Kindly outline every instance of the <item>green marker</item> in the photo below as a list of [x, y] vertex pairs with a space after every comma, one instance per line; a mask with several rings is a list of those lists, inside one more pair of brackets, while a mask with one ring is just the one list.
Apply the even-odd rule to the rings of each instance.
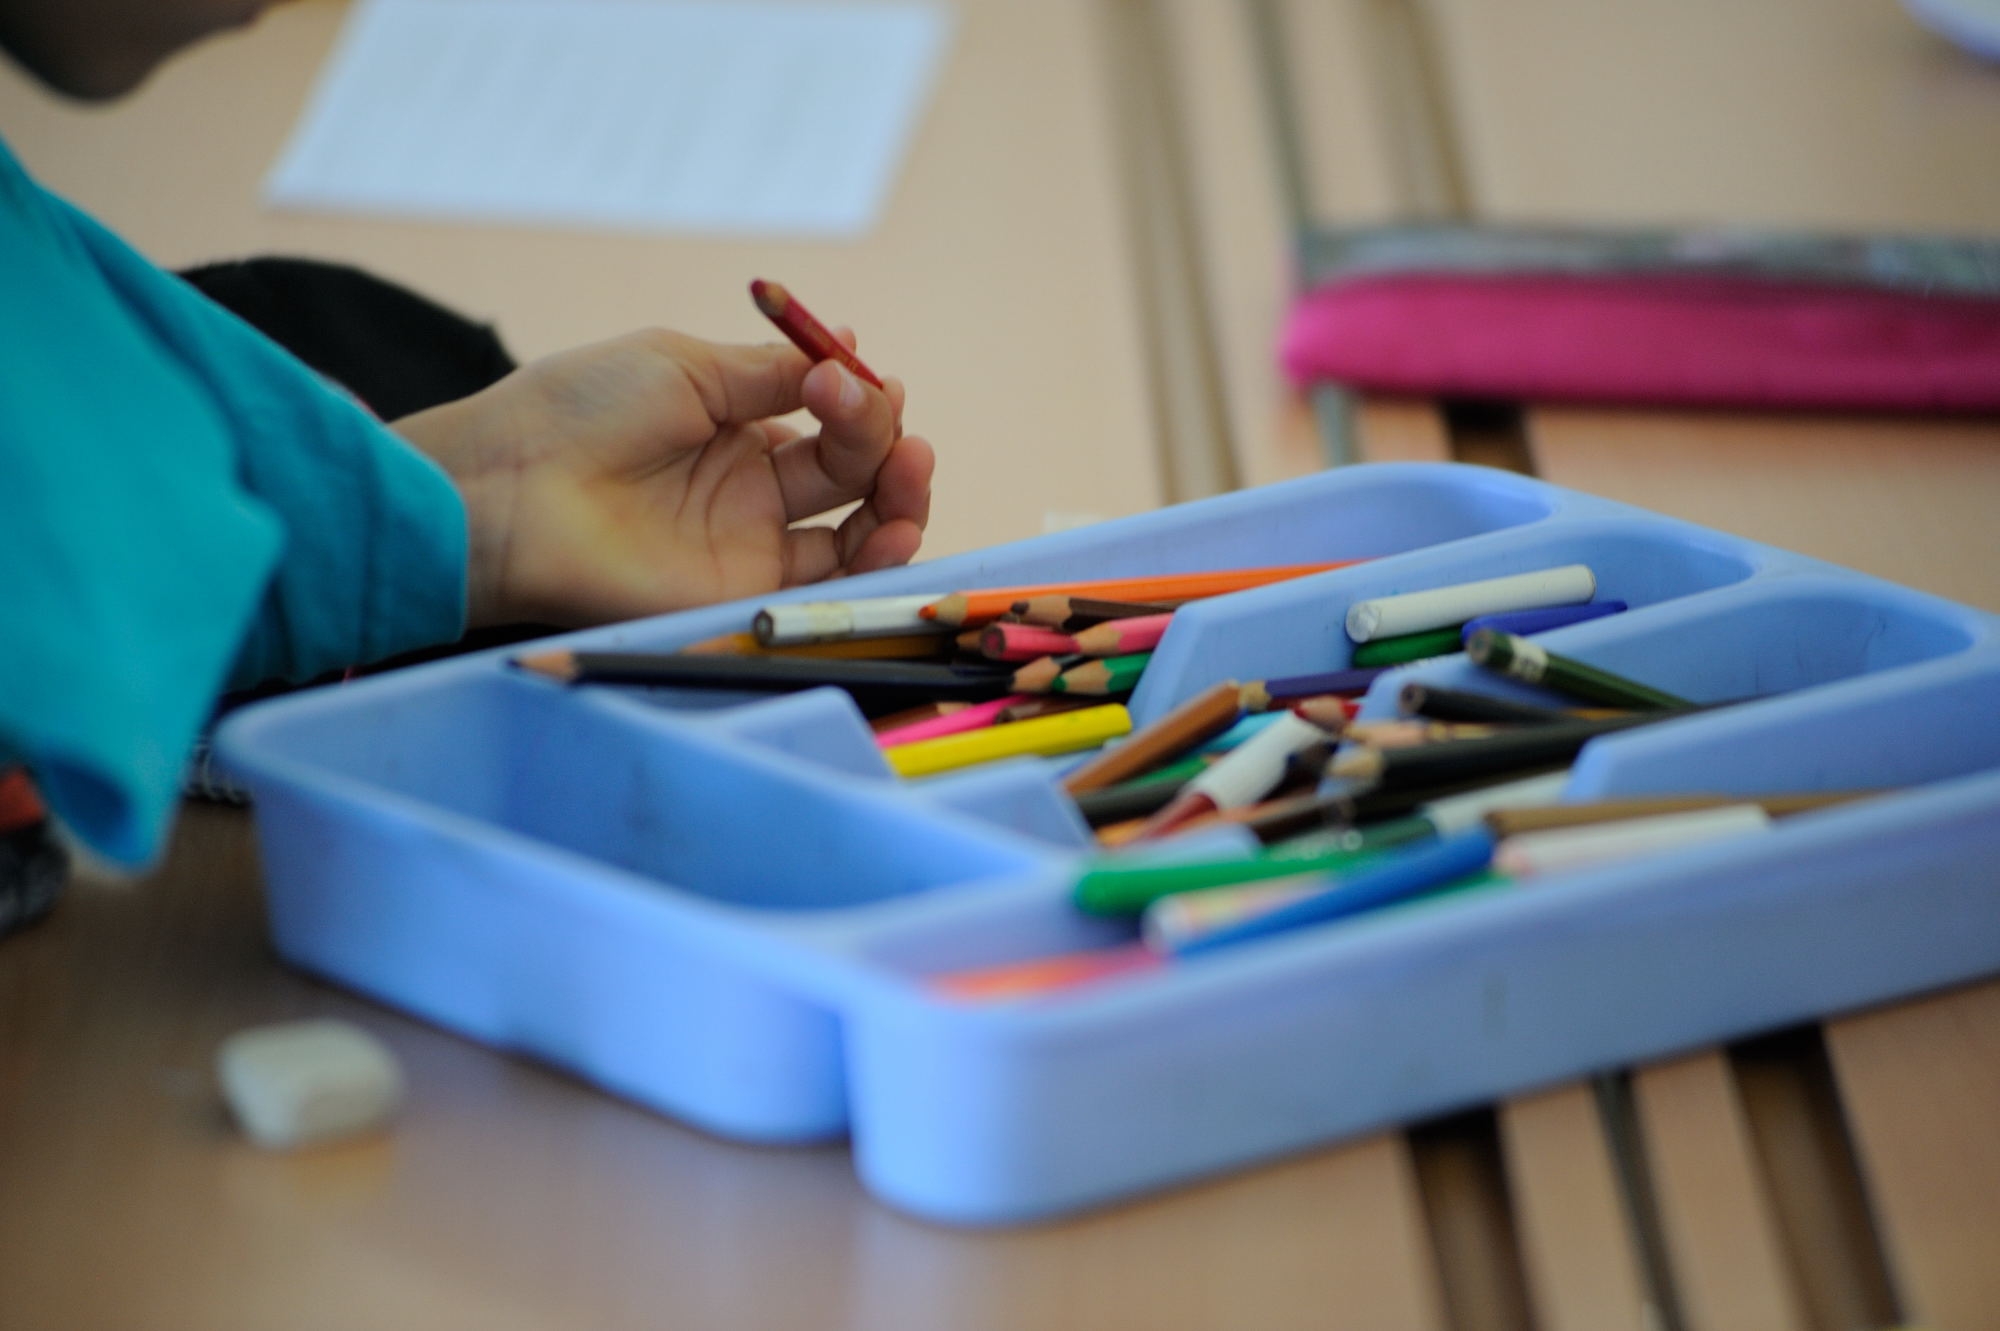
[[1401, 664], [1456, 653], [1464, 649], [1461, 637], [1461, 625], [1376, 639], [1356, 646], [1350, 662], [1354, 668], [1371, 668]]
[[1482, 629], [1475, 632], [1464, 647], [1473, 662], [1495, 672], [1531, 685], [1540, 685], [1572, 697], [1613, 707], [1650, 711], [1692, 709], [1696, 703], [1568, 657], [1561, 656], [1519, 636]]

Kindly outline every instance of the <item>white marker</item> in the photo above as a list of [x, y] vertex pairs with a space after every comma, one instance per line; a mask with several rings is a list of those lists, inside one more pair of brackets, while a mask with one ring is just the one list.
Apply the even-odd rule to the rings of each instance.
[[1597, 589], [1594, 574], [1588, 566], [1575, 564], [1509, 576], [1360, 601], [1349, 606], [1345, 622], [1349, 638], [1358, 643], [1461, 624], [1482, 615], [1589, 602]]
[[921, 617], [920, 610], [948, 595], [939, 593], [842, 601], [799, 602], [768, 606], [757, 611], [752, 628], [759, 642], [767, 647], [919, 633], [950, 633], [949, 626]]

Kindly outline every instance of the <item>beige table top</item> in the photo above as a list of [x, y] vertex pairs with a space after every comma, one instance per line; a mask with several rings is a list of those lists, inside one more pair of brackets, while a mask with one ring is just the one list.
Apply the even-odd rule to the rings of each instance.
[[[1003, 1234], [950, 1233], [894, 1215], [862, 1194], [842, 1149], [772, 1150], [727, 1145], [286, 972], [268, 954], [244, 816], [196, 808], [159, 875], [129, 887], [86, 878], [47, 925], [0, 946], [0, 1325], [83, 1327], [1123, 1327], [1638, 1328], [1651, 1322], [1608, 1120], [1585, 1086], [1564, 1087], [1057, 1225]], [[913, 419], [945, 449], [933, 550], [963, 549], [1038, 531], [1048, 508], [1109, 514], [1148, 507], [1164, 489], [1152, 443], [1171, 395], [1147, 377], [1194, 364], [1218, 398], [1203, 418], [1232, 434], [1238, 476], [1265, 480], [1314, 466], [1308, 418], [1275, 390], [1264, 342], [1281, 293], [1284, 217], [1244, 27], [1213, 0], [1155, 0], [1136, 29], [1133, 6], [992, 0], [968, 5], [953, 66], [882, 232], [853, 247], [749, 245], [274, 217], [255, 208], [254, 183], [293, 116], [336, 9], [308, 2], [187, 61], [138, 101], [105, 114], [56, 107], [0, 78], [0, 128], [34, 168], [169, 263], [267, 249], [352, 257], [499, 321], [529, 354], [642, 321], [762, 338], [738, 288], [753, 269], [790, 280], [915, 386]], [[2000, 1326], [1999, 984], [1639, 1069], [1628, 1084], [1686, 1327]], [[1530, 62], [1509, 79], [1460, 67], [1476, 55], [1615, 63], [1621, 22], [1645, 24], [1647, 51], [1741, 63], [1738, 46], [1695, 39], [1735, 20], [1709, 5], [1613, 20], [1582, 0], [1511, 7], [1535, 31], [1579, 42], [1538, 46], [1477, 7], [1280, 0], [1294, 55], [1377, 79], [1316, 80], [1299, 95], [1332, 115], [1303, 136], [1340, 169], [1308, 184], [1324, 215], [1372, 216], [1473, 195], [1597, 214], [1577, 192], [1608, 169], [1569, 156], [1599, 141], [1526, 82], [1555, 77]], [[1510, 456], [1559, 480], [1690, 512], [1782, 544], [1841, 543], [1845, 518], [1891, 485], [1914, 523], [1954, 485], [1952, 520], [1873, 540], [1859, 559], [1951, 570], [1953, 595], [1987, 598], [1965, 524], [1983, 516], [1991, 425], [1710, 419], [1528, 412]], [[394, 1044], [412, 1076], [412, 1106], [392, 1136], [294, 1157], [258, 1154], [231, 1133], [207, 1078], [215, 1042], [241, 1025], [314, 1013], [359, 1020]], [[1772, 89], [1889, 100], [1904, 116], [1987, 96], [1949, 51], [1887, 32], [1888, 0], [1787, 1], [1785, 20], [1742, 19], [1762, 50], [1828, 21]], [[1821, 194], [1794, 183], [1764, 197], [1819, 199], [1803, 222], [1991, 224], [1976, 182], [1961, 213], [1881, 207], [1872, 178], [1820, 152]], [[1425, 403], [1369, 403], [1361, 418], [1364, 457], [1445, 458], [1484, 446]], [[1449, 67], [1478, 104], [1483, 161], [1412, 141], [1427, 119], [1457, 114], [1401, 72]], [[1704, 176], [1698, 149], [1681, 147], [1687, 165], [1658, 208], [1775, 217], [1745, 193], [1764, 173]], [[1907, 470], [1779, 471], [1805, 428], [1853, 461], [1891, 440], [1950, 462]], [[1161, 81], [1181, 91], [1174, 169], [1114, 170]], [[1135, 284], [1179, 269], [1202, 336], [1162, 352]], [[1688, 81], [1650, 68], [1639, 77], [1563, 72], [1631, 123]], [[1119, 196], [1136, 185], [1189, 203], [1196, 224], [1134, 239]], [[1830, 78], [1873, 50], [1936, 79], [1849, 87]], [[1059, 439], [1066, 476], [1060, 504], [1011, 484]], [[1924, 141], [1973, 155], [1989, 140], [1947, 132]], [[1754, 457], [1789, 485], [1735, 483]], [[1697, 127], [1721, 113], [1677, 99]], [[1449, 34], [1456, 55], [1411, 40]], [[1102, 97], [1107, 66], [1128, 97]], [[967, 253], [1008, 257], [968, 272]], [[1816, 120], [1782, 120], [1808, 142]]]
[[251, 32], [210, 41], [170, 65], [135, 98], [104, 109], [61, 104], [0, 67], [0, 132], [39, 179], [98, 215], [157, 261], [170, 267], [266, 252], [352, 261], [495, 323], [517, 356], [533, 356], [654, 324], [734, 342], [774, 338], [744, 290], [755, 275], [786, 281], [822, 318], [858, 328], [870, 364], [910, 384], [909, 427], [939, 446], [930, 554], [946, 554], [1043, 533], [1047, 524], [1147, 510], [1161, 502], [1153, 420], [1108, 111], [1100, 87], [1099, 31], [1088, 10], [1063, 0], [977, 0], [964, 4], [950, 57], [879, 229], [852, 244], [608, 234], [273, 213], [258, 205], [258, 185], [293, 124], [344, 10], [341, 4], [312, 0], [271, 10]]

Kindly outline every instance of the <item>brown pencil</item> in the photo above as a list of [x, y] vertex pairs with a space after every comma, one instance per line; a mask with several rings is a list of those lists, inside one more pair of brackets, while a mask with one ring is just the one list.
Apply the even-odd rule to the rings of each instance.
[[1114, 785], [1149, 771], [1169, 759], [1227, 729], [1238, 718], [1238, 681], [1228, 680], [1212, 686], [1070, 773], [1061, 784], [1071, 796]]
[[1646, 797], [1497, 810], [1485, 814], [1486, 822], [1496, 836], [1507, 836], [1522, 832], [1546, 830], [1744, 804], [1757, 804], [1775, 818], [1830, 807], [1882, 794], [1880, 790], [1850, 790], [1833, 792], [1748, 796], [1705, 794]]
[[1171, 611], [1184, 602], [1127, 602], [1058, 594], [1027, 598], [1014, 604], [1011, 610], [1024, 622], [1071, 631], [1118, 619], [1137, 617]]

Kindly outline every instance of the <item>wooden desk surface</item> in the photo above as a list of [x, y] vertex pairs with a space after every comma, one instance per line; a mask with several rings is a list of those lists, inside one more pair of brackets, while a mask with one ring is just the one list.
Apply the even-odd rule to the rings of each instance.
[[[289, 973], [269, 957], [244, 816], [194, 808], [164, 869], [135, 886], [85, 880], [44, 927], [0, 945], [0, 1325], [192, 1327], [1147, 1328], [1599, 1328], [1656, 1326], [1620, 1181], [1619, 1121], [1587, 1086], [1566, 1086], [1063, 1224], [997, 1235], [948, 1232], [893, 1215], [861, 1194], [843, 1149], [769, 1150], [725, 1144]], [[791, 280], [917, 387], [913, 417], [945, 450], [932, 550], [968, 548], [1039, 530], [1045, 498], [1012, 490], [1023, 446], [1065, 448], [1065, 510], [1115, 514], [1152, 505], [1160, 362], [1148, 361], [1117, 170], [1116, 117], [1098, 97], [1108, 32], [1067, 0], [978, 0], [883, 233], [853, 247], [740, 245], [265, 216], [253, 192], [330, 37], [338, 6], [303, 3], [181, 64], [137, 102], [106, 114], [58, 108], [0, 77], [0, 128], [34, 168], [170, 263], [269, 249], [352, 257], [490, 317], [528, 354], [643, 321], [760, 339], [738, 287], [753, 269]], [[1987, 985], [1632, 1072], [1625, 1084], [1685, 1327], [2000, 1326], [1999, 985]], [[1349, 216], [1380, 215], [1478, 188], [1518, 211], [1590, 210], [1575, 191], [1603, 177], [1573, 154], [1612, 141], [1566, 111], [1581, 96], [1611, 98], [1620, 123], [1653, 128], [1647, 98], [1686, 86], [1659, 69], [1570, 72], [1560, 100], [1465, 65], [1544, 52], [1530, 33], [1577, 33], [1575, 52], [1619, 52], [1623, 23], [1644, 23], [1649, 53], [1742, 62], [1737, 46], [1667, 38], [1675, 13], [1713, 33], [1741, 11], [1660, 7], [1641, 18], [1553, 0], [1489, 15], [1474, 5], [1429, 8], [1482, 122], [1479, 166], [1409, 145], [1393, 71], [1415, 59], [1394, 3], [1276, 0], [1295, 42], [1377, 82], [1325, 79], [1295, 92], [1330, 115], [1303, 136], [1340, 166], [1308, 189]], [[1529, 412], [1519, 458], [1561, 481], [1631, 497], [1796, 547], [1835, 540], [1886, 493], [1916, 514], [1957, 494], [1905, 552], [1880, 532], [1853, 562], [1894, 575], [1950, 568], [1948, 593], [2000, 605], [1987, 561], [1965, 558], [1985, 529], [1993, 427]], [[1270, 479], [1313, 466], [1306, 417], [1275, 390], [1264, 340], [1282, 293], [1283, 215], [1271, 146], [1256, 137], [1254, 51], [1226, 5], [1158, 0], [1154, 76], [1183, 81], [1182, 177], [1214, 259], [1194, 274], [1219, 392], [1242, 478]], [[216, 1041], [241, 1025], [319, 1013], [359, 1020], [394, 1044], [411, 1074], [412, 1104], [392, 1136], [293, 1157], [256, 1153], [228, 1128], [208, 1078]], [[1988, 97], [1949, 51], [1887, 25], [1888, 0], [1788, 4], [1782, 15], [1740, 17], [1767, 47], [1802, 30], [1830, 65], [1783, 63], [1772, 92], [1889, 100], [1897, 114], [1938, 121], [1930, 148], [1984, 152], [1949, 110]], [[1991, 173], [1947, 190], [1868, 175], [1820, 152], [1818, 185], [1773, 185], [1763, 200], [1817, 199], [1805, 222], [1877, 221], [1991, 224]], [[1376, 403], [1361, 414], [1365, 457], [1452, 457], [1468, 444], [1430, 403]], [[1768, 182], [1761, 168], [1708, 173], [1691, 150], [1633, 210], [1732, 211]], [[1879, 48], [1936, 80], [1829, 81]], [[1948, 454], [1951, 466], [1882, 467], [1883, 444]], [[1842, 467], [1792, 470], [1807, 436]], [[1781, 122], [1807, 141], [1820, 123], [1803, 113]], [[989, 324], [952, 322], [968, 295]]]
[[747, 299], [750, 277], [785, 280], [823, 318], [857, 327], [870, 363], [910, 384], [909, 426], [939, 447], [930, 554], [946, 554], [1043, 533], [1046, 522], [1144, 511], [1162, 502], [1153, 410], [1110, 111], [1102, 94], [1103, 34], [1090, 8], [1062, 0], [966, 0], [948, 62], [879, 229], [858, 242], [784, 242], [466, 226], [266, 212], [258, 202], [259, 182], [288, 134], [337, 29], [345, 5], [313, 0], [271, 10], [252, 31], [209, 41], [169, 65], [138, 96], [105, 109], [61, 104], [0, 65], [0, 132], [40, 180], [95, 213], [157, 261], [170, 267], [264, 252], [352, 261], [495, 323], [517, 356], [533, 356], [655, 324], [725, 341], [767, 341], [776, 335]]

